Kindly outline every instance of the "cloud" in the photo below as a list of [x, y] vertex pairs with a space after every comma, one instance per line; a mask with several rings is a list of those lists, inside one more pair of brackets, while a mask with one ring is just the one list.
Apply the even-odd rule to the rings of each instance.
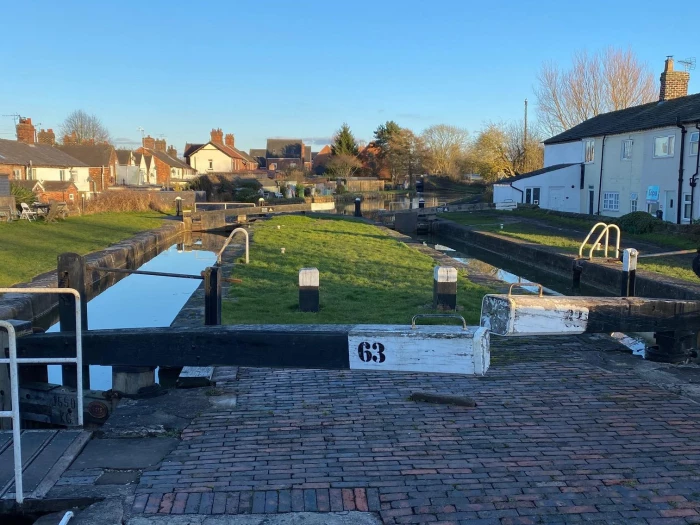
[[136, 144], [139, 145], [141, 144], [141, 140], [122, 137], [118, 137], [112, 140], [115, 145], [132, 145]]
[[304, 144], [311, 145], [324, 145], [332, 143], [332, 137], [325, 136], [327, 137], [311, 137], [303, 138], [302, 140]]

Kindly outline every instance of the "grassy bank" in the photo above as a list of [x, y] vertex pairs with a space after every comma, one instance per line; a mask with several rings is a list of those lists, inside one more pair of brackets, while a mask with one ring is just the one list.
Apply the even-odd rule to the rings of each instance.
[[[385, 323], [408, 324], [415, 313], [432, 313], [432, 291], [433, 259], [384, 234], [376, 227], [361, 222], [289, 216], [275, 218], [255, 225], [249, 265], [236, 264], [232, 276], [243, 280], [242, 284], [234, 284], [225, 303], [223, 315], [225, 324], [256, 323], [273, 323], [296, 324]], [[318, 267], [320, 274], [321, 311], [316, 314], [298, 312], [298, 270], [304, 267]], [[485, 288], [472, 284], [462, 274], [459, 279], [458, 300], [462, 314], [470, 324], [477, 324], [483, 295], [488, 292]]]
[[57, 255], [64, 252], [72, 252], [83, 254], [105, 248], [111, 244], [129, 237], [139, 232], [159, 227], [162, 223], [163, 217], [159, 212], [145, 212], [106, 213], [79, 217], [70, 217], [64, 221], [59, 221], [54, 223], [18, 221], [11, 223], [0, 223], [0, 286], [5, 287], [17, 283], [29, 281], [32, 277], [55, 268]]

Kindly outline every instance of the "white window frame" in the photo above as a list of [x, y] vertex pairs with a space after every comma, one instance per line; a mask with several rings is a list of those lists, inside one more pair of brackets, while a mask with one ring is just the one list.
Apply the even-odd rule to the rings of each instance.
[[208, 159], [208, 170], [212, 170], [213, 172], [213, 159]]
[[634, 212], [638, 211], [638, 199], [631, 199], [630, 202], [630, 212]]
[[626, 139], [622, 141], [621, 156], [621, 160], [628, 161], [632, 159], [632, 153], [633, 143], [634, 143], [633, 139]]
[[689, 151], [689, 156], [698, 156], [698, 147], [700, 140], [700, 131], [695, 131], [690, 134]]
[[[689, 221], [690, 219], [692, 203], [691, 200], [691, 194], [687, 193], [683, 195], [683, 214], [682, 216], [683, 220]], [[687, 209], [687, 214], [686, 212]]]
[[[664, 136], [660, 136], [654, 137], [653, 152], [653, 158], [670, 158], [674, 157], [675, 153], [675, 135], [666, 135]], [[664, 139], [667, 141], [667, 154], [657, 154], [657, 141]]]
[[60, 171], [59, 169], [59, 180], [61, 181], [65, 181], [65, 170], [61, 169]]
[[[525, 197], [526, 195], [525, 203], [528, 204], [532, 204], [539, 205], [539, 204], [541, 200], [542, 193], [540, 185], [535, 187], [529, 187], [525, 188]], [[535, 190], [539, 190], [539, 199], [535, 199], [534, 196], [534, 192]], [[530, 192], [530, 202], [527, 201], [527, 193]]]
[[619, 192], [603, 192], [603, 210], [608, 211], [619, 211], [619, 196], [620, 196]]
[[[584, 158], [584, 164], [592, 164], [595, 160], [595, 139], [587, 139], [583, 140]], [[589, 150], [590, 152], [590, 159], [589, 156]]]

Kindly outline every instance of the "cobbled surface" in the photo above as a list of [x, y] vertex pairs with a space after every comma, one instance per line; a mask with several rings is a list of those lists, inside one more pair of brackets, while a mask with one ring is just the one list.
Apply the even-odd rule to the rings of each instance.
[[[613, 343], [583, 337], [492, 340], [492, 367], [483, 378], [397, 373], [240, 368], [237, 380], [220, 383], [216, 387], [238, 396], [238, 406], [231, 411], [211, 410], [196, 418], [183, 434], [181, 445], [158, 466], [142, 475], [131, 511], [136, 514], [223, 514], [356, 511], [375, 511], [385, 523], [497, 524], [562, 523], [678, 524], [700, 523], [700, 404], [643, 381], [631, 370], [609, 371], [592, 364], [586, 353], [611, 350]], [[411, 402], [407, 397], [414, 391], [470, 396], [478, 402], [476, 409]]]

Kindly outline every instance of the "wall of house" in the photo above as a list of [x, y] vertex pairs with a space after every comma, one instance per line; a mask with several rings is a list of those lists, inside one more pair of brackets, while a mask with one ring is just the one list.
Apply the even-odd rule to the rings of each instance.
[[90, 175], [88, 167], [63, 168], [47, 167], [34, 167], [35, 173], [34, 180], [45, 181], [61, 181], [60, 170], [64, 170], [65, 181], [71, 178], [71, 168], [74, 172], [73, 181], [79, 192], [89, 192], [93, 191], [88, 179]]
[[526, 202], [526, 189], [540, 188], [540, 198], [538, 204], [540, 208], [571, 212], [580, 212], [580, 165], [574, 165], [568, 167], [515, 181], [510, 185], [500, 184], [494, 185], [493, 203], [513, 201], [517, 203]]
[[123, 166], [119, 165], [117, 169], [116, 185], [142, 185], [143, 181], [138, 166]]
[[79, 195], [78, 189], [73, 184], [64, 191], [49, 191], [43, 192], [37, 195], [39, 201], [47, 204], [51, 202], [51, 201], [64, 202], [71, 206], [78, 203]]
[[10, 180], [24, 180], [25, 174], [25, 166], [21, 165], [16, 165], [4, 164], [0, 166], [0, 173], [9, 175]]
[[583, 162], [583, 151], [581, 141], [574, 141], [559, 144], [545, 145], [544, 158], [544, 167], [547, 167], [559, 164], [572, 163], [579, 163]]
[[[220, 173], [227, 173], [233, 171], [232, 160], [229, 156], [210, 144], [209, 143], [190, 157], [190, 166], [199, 174], [204, 174], [209, 172]], [[209, 160], [212, 159], [212, 169], [209, 168]]]
[[9, 196], [10, 194], [10, 190], [9, 175], [5, 174], [0, 174], [0, 196]]

